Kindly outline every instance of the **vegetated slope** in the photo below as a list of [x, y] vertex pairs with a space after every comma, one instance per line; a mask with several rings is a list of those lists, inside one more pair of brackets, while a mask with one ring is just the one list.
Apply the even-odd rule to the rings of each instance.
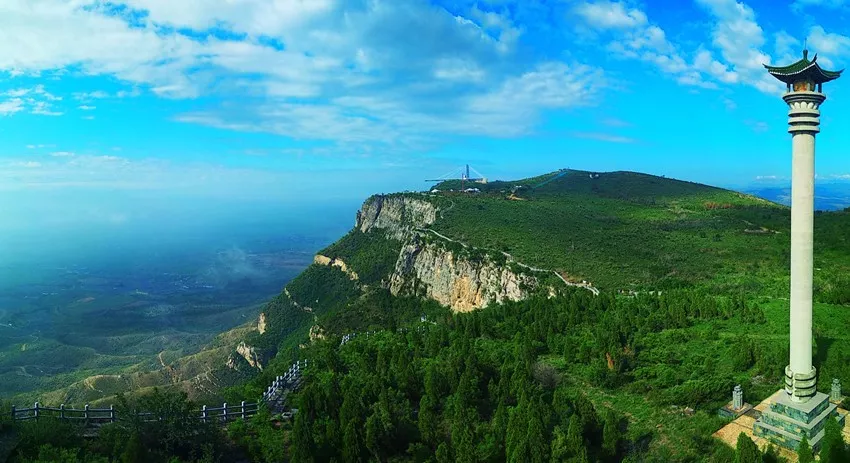
[[[703, 284], [720, 291], [739, 289], [782, 297], [788, 292], [790, 209], [753, 196], [704, 185], [631, 172], [594, 173], [570, 170], [518, 181], [474, 185], [481, 194], [447, 193], [460, 182], [445, 182], [435, 187], [442, 192], [432, 199], [441, 207], [441, 217], [431, 227], [438, 232], [471, 245], [505, 251], [524, 263], [562, 272], [578, 280], [586, 279], [606, 290], [659, 289]], [[843, 277], [850, 266], [850, 247], [844, 245], [850, 237], [850, 214], [843, 212], [818, 213], [815, 240], [816, 292], [821, 300], [838, 300]], [[557, 179], [537, 188], [532, 187], [559, 175]], [[521, 200], [506, 200], [512, 191]]]

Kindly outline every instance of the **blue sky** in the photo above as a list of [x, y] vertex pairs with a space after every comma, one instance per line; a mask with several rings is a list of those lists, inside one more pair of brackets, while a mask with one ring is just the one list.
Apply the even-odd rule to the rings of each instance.
[[[751, 1], [719, 0], [668, 1], [420, 0], [4, 0], [0, 6], [0, 205], [6, 212], [0, 230], [24, 230], [83, 220], [91, 223], [122, 224], [151, 204], [203, 201], [204, 207], [266, 200], [280, 208], [324, 201], [360, 201], [370, 193], [425, 188], [424, 181], [468, 162], [490, 178], [518, 178], [566, 167], [591, 170], [632, 170], [727, 186], [788, 177], [790, 170], [790, 137], [786, 131], [787, 109], [780, 97], [783, 88], [761, 66], [798, 60], [804, 40], [826, 68], [842, 69], [850, 59], [849, 3], [842, 0]], [[816, 161], [819, 178], [850, 178], [845, 147], [850, 144], [850, 84], [846, 77], [827, 85]]]

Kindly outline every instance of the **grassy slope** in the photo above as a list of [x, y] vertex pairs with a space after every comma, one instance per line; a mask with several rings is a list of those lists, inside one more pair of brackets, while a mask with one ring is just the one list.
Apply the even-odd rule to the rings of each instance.
[[[654, 289], [694, 283], [706, 283], [718, 290], [744, 289], [754, 293], [780, 296], [788, 291], [790, 209], [751, 196], [703, 185], [628, 172], [605, 173], [592, 180], [585, 171], [569, 171], [566, 175], [537, 189], [519, 189], [517, 195], [528, 201], [505, 200], [511, 186], [521, 184], [536, 185], [556, 174], [513, 182], [497, 182], [480, 186], [481, 195], [442, 194], [432, 199], [441, 205], [443, 216], [432, 228], [474, 246], [503, 249], [528, 264], [562, 271], [576, 279], [587, 279], [603, 289]], [[850, 232], [850, 213], [820, 213], [816, 222], [816, 250], [817, 284], [824, 289], [841, 274], [850, 269], [850, 249], [846, 245]], [[745, 231], [763, 228], [777, 233], [749, 233]], [[453, 186], [447, 182], [441, 189]]]

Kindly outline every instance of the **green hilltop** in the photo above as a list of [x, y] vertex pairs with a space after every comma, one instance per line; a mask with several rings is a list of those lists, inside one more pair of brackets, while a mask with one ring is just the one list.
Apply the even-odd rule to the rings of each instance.
[[[721, 291], [738, 290], [778, 297], [787, 295], [789, 282], [790, 209], [753, 196], [705, 185], [632, 172], [597, 173], [571, 170], [564, 170], [528, 179], [466, 185], [480, 189], [480, 193], [454, 193], [447, 190], [459, 188], [459, 181], [445, 182], [434, 187], [441, 192], [429, 199], [440, 206], [441, 216], [432, 229], [473, 246], [506, 251], [525, 264], [556, 270], [575, 280], [586, 280], [605, 290], [657, 290], [698, 285]], [[815, 250], [816, 284], [819, 301], [846, 301], [846, 275], [850, 267], [850, 249], [846, 245], [850, 232], [850, 215], [846, 212], [818, 213], [816, 220]]]

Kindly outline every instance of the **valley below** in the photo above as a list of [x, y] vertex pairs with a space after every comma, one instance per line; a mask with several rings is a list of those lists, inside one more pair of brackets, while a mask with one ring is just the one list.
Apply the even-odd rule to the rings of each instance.
[[28, 268], [30, 282], [7, 287], [0, 291], [0, 396], [21, 403], [41, 402], [50, 404], [93, 402], [120, 392], [130, 392], [152, 387], [176, 385], [196, 397], [218, 388], [218, 379], [209, 373], [223, 367], [236, 345], [242, 326], [255, 321], [263, 303], [279, 292], [285, 283], [299, 273], [312, 261], [314, 248], [320, 246], [313, 240], [293, 239], [280, 244], [258, 243], [251, 249], [231, 248], [195, 255], [157, 256], [149, 261], [115, 262], [90, 266], [76, 265], [42, 268]]

